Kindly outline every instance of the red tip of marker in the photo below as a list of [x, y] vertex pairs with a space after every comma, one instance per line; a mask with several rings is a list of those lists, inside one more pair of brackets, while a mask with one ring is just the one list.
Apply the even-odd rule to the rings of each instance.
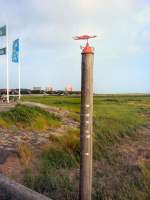
[[90, 46], [89, 46], [88, 42], [85, 47], [83, 49], [82, 53], [85, 54], [93, 53], [94, 52], [94, 48]]

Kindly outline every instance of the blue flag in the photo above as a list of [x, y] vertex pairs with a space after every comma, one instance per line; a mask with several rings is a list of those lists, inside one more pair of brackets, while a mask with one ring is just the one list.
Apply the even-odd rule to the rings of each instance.
[[6, 55], [6, 48], [1, 48], [0, 51], [0, 55]]
[[17, 40], [13, 41], [13, 45], [12, 54], [12, 62], [17, 63], [19, 62], [19, 39], [15, 39]]
[[2, 26], [4, 27], [0, 27], [0, 36], [6, 36], [6, 26]]

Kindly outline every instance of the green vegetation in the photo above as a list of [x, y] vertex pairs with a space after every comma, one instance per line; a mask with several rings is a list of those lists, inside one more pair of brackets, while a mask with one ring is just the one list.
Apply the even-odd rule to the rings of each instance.
[[[71, 129], [73, 130], [68, 130], [66, 134], [65, 135], [61, 137], [55, 136], [54, 135], [50, 140], [52, 139], [52, 144], [44, 149], [43, 153], [42, 154], [42, 160], [44, 165], [44, 169], [49, 169], [53, 168], [57, 169], [66, 168], [72, 168], [77, 167], [79, 159], [79, 131], [75, 129]], [[55, 137], [55, 139], [53, 138]]]
[[56, 96], [37, 96], [39, 97], [35, 96], [26, 96], [22, 97], [23, 102], [24, 101], [28, 101], [40, 103], [47, 105], [56, 107], [58, 108], [67, 110], [79, 113], [80, 109], [79, 110], [80, 98], [76, 97], [58, 96], [60, 97]]
[[39, 174], [38, 176], [34, 176], [32, 171], [29, 169], [26, 170], [25, 175], [25, 179], [24, 181], [27, 186], [38, 191], [39, 192], [49, 195], [52, 199], [61, 199], [70, 200], [77, 199], [78, 195], [77, 191], [78, 189], [78, 180], [79, 178], [75, 176], [76, 170], [79, 166], [79, 130], [77, 129], [68, 129], [65, 135], [63, 136], [59, 136], [51, 135], [49, 139], [50, 139], [51, 143], [50, 145], [44, 147], [40, 158], [40, 169]]
[[61, 124], [61, 119], [53, 114], [49, 113], [38, 107], [30, 107], [23, 105], [17, 105], [17, 106], [9, 111], [0, 113], [0, 126], [5, 128], [9, 128], [15, 126], [18, 128], [23, 129], [25, 129], [31, 131], [42, 131], [46, 130], [50, 127], [55, 128], [59, 127]]
[[[93, 200], [146, 200], [150, 199], [150, 194], [149, 190], [150, 186], [150, 166], [148, 140], [150, 139], [150, 135], [145, 136], [141, 127], [149, 127], [150, 123], [150, 96], [100, 96], [94, 98], [94, 133], [93, 137], [94, 141], [94, 158], [93, 173], [94, 177], [93, 184]], [[79, 166], [79, 130], [69, 128], [63, 136], [57, 136], [51, 135], [50, 138], [51, 143], [43, 149], [40, 158], [40, 167], [38, 176], [34, 176], [32, 170], [27, 170], [25, 178], [25, 184], [30, 187], [38, 191], [47, 195], [56, 200], [78, 200]], [[47, 96], [45, 97], [24, 97], [24, 100], [37, 102], [71, 111], [71, 116], [75, 116], [75, 119], [79, 120], [79, 109], [80, 99], [76, 97], [55, 97]]]

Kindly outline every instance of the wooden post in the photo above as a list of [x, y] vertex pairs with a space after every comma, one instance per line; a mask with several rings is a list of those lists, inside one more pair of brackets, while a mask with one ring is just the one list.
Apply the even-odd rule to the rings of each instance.
[[93, 127], [92, 129], [93, 123], [93, 119], [92, 121], [93, 115], [93, 67], [94, 57], [93, 48], [89, 46], [88, 41], [82, 52], [82, 71], [81, 92], [81, 105], [80, 126], [80, 176], [79, 196], [79, 200], [91, 200], [92, 192], [92, 137]]
[[31, 200], [53, 200], [49, 198], [30, 189], [22, 185], [15, 182], [4, 176], [0, 174], [0, 200]]

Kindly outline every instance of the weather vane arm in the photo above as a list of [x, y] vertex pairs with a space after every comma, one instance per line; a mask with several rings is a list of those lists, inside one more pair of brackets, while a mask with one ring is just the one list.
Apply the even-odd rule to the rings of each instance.
[[93, 53], [94, 52], [94, 48], [89, 45], [88, 41], [89, 39], [97, 37], [96, 35], [91, 36], [87, 35], [84, 35], [80, 36], [76, 36], [72, 38], [75, 40], [87, 40], [86, 46], [82, 47], [81, 47], [83, 55], [85, 53], [86, 54]]
[[87, 35], [83, 35], [81, 36], [76, 36], [72, 38], [75, 40], [86, 40], [97, 37], [96, 35], [91, 36]]

